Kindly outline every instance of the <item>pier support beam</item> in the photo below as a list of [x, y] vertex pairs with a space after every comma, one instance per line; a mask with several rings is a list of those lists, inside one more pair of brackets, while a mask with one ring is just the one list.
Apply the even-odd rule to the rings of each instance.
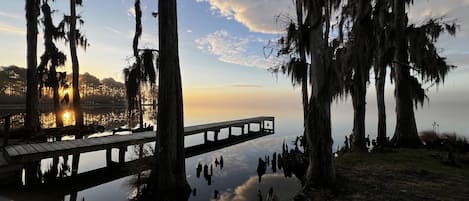
[[39, 177], [40, 165], [40, 161], [36, 161], [28, 163], [25, 166], [25, 177], [24, 179], [25, 183], [27, 186], [36, 185], [40, 183]]
[[215, 142], [219, 140], [218, 139], [219, 130], [215, 130], [213, 131], [214, 133], [214, 140]]
[[107, 150], [106, 148], [106, 166], [109, 167], [112, 165], [112, 148], [108, 148]]
[[232, 136], [232, 128], [230, 125], [229, 129], [228, 138], [231, 138]]
[[204, 144], [206, 144], [208, 140], [208, 135], [207, 137], [208, 134], [206, 130], [204, 133]]
[[71, 176], [73, 177], [77, 176], [78, 172], [79, 162], [80, 158], [80, 154], [74, 154], [72, 160], [72, 169]]
[[119, 148], [119, 164], [124, 164], [125, 162], [125, 152], [127, 151], [127, 147], [123, 147]]

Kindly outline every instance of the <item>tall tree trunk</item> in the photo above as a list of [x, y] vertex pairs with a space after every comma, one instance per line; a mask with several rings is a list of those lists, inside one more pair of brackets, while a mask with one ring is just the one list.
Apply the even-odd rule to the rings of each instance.
[[186, 179], [185, 167], [183, 113], [182, 90], [178, 51], [177, 12], [177, 7], [176, 0], [166, 0], [164, 1], [158, 1], [159, 21], [159, 30], [162, 30], [159, 35], [160, 47], [159, 90], [158, 100], [157, 125], [156, 155], [158, 163], [152, 173], [157, 173], [151, 178], [156, 180], [156, 187], [154, 191], [160, 200], [186, 200], [190, 192], [190, 188]]
[[[352, 151], [365, 151], [367, 150], [365, 142], [365, 125], [366, 103], [366, 80], [362, 76], [364, 72], [356, 72], [354, 75], [354, 80], [352, 94], [352, 100], [354, 111], [353, 126], [353, 130]], [[359, 67], [358, 71], [364, 70]]]
[[313, 188], [327, 188], [333, 186], [335, 182], [335, 171], [333, 162], [332, 145], [333, 143], [331, 135], [331, 124], [330, 101], [313, 97], [312, 97], [309, 104], [309, 120], [308, 122], [310, 131], [306, 137], [308, 148], [308, 153], [309, 165], [306, 174], [306, 183], [305, 190], [307, 191]]
[[353, 56], [352, 60], [354, 72], [353, 77], [353, 81], [351, 93], [354, 111], [354, 117], [352, 145], [352, 151], [367, 151], [367, 148], [365, 140], [365, 122], [366, 102], [367, 84], [369, 80], [369, 71], [372, 65], [372, 55], [373, 53], [368, 40], [373, 37], [372, 16], [372, 8], [371, 1], [360, 1], [353, 4], [352, 7], [355, 12], [352, 16], [353, 16], [354, 25], [351, 31], [351, 40]]
[[[144, 76], [142, 70], [141, 72], [142, 67], [141, 69], [142, 62], [140, 56], [139, 58], [138, 50], [139, 38], [141, 37], [142, 33], [142, 24], [141, 19], [142, 15], [140, 3], [140, 0], [135, 0], [134, 6], [135, 12], [135, 18], [136, 22], [135, 27], [135, 34], [133, 40], [133, 53], [136, 60], [136, 67], [138, 70], [140, 74], [138, 79], [143, 79]], [[141, 90], [142, 86], [138, 86], [138, 102], [139, 122], [140, 128], [143, 128], [143, 118], [142, 97], [142, 92]], [[139, 80], [139, 85], [141, 85], [141, 83]]]
[[[333, 162], [331, 128], [331, 115], [330, 111], [331, 101], [331, 92], [328, 87], [328, 67], [330, 59], [328, 42], [330, 17], [330, 11], [328, 6], [322, 5], [312, 5], [308, 9], [310, 32], [311, 64], [310, 72], [311, 78], [311, 84], [312, 92], [308, 106], [308, 131], [306, 134], [306, 139], [308, 150], [308, 157], [309, 163], [306, 174], [304, 192], [309, 193], [312, 189], [323, 188], [328, 188], [333, 186], [335, 182], [335, 171]], [[326, 22], [315, 22], [319, 18], [324, 18]], [[321, 14], [324, 7], [326, 10], [325, 14]], [[324, 4], [328, 5], [328, 3], [322, 2]]]
[[58, 87], [54, 87], [53, 90], [53, 96], [54, 108], [56, 119], [56, 127], [63, 127], [63, 123], [62, 114], [60, 107], [59, 95], [58, 91]]
[[38, 34], [37, 19], [40, 13], [39, 8], [39, 0], [26, 0], [26, 9], [27, 31], [27, 78], [26, 101], [26, 106], [25, 127], [33, 132], [37, 131], [40, 127], [38, 105], [39, 100], [38, 95], [38, 88], [37, 65], [37, 36]]
[[379, 146], [385, 146], [387, 145], [386, 122], [386, 111], [384, 91], [385, 91], [386, 70], [386, 66], [379, 65], [380, 62], [376, 62], [379, 66], [375, 69], [379, 72], [375, 73], [376, 76], [376, 80], [375, 84], [377, 97], [378, 117], [378, 127], [377, 142]]
[[405, 0], [395, 0], [393, 5], [394, 19], [394, 27], [396, 39], [395, 39], [394, 44], [395, 50], [393, 67], [394, 65], [395, 88], [396, 108], [396, 118], [397, 116], [395, 132], [392, 141], [393, 145], [401, 147], [417, 147], [422, 144], [418, 136], [416, 125], [410, 85], [410, 70], [408, 67], [407, 41], [405, 37], [405, 30], [407, 26], [407, 21], [405, 9]]
[[389, 12], [389, 5], [387, 1], [378, 1], [375, 5], [375, 9], [374, 13], [375, 17], [373, 19], [375, 32], [374, 33], [374, 37], [376, 37], [376, 51], [374, 63], [375, 79], [375, 86], [377, 99], [378, 117], [378, 126], [377, 143], [379, 147], [387, 146], [388, 144], [386, 126], [386, 118], [385, 93], [385, 85], [387, 70], [388, 60], [390, 60], [386, 58], [386, 52], [389, 47], [387, 39], [389, 37], [385, 27], [389, 27], [387, 16]]
[[76, 38], [76, 23], [77, 19], [76, 12], [76, 0], [70, 0], [70, 11], [71, 15], [70, 28], [70, 51], [72, 63], [72, 75], [73, 97], [73, 106], [75, 114], [75, 126], [84, 126], [83, 114], [81, 108], [80, 102], [79, 81], [79, 63], [77, 55]]
[[138, 99], [138, 103], [139, 119], [139, 124], [140, 128], [143, 128], [144, 127], [143, 114], [143, 104], [141, 90], [139, 93]]
[[53, 90], [53, 102], [56, 120], [56, 127], [63, 127], [63, 121], [61, 113], [59, 95], [59, 86], [57, 78], [56, 67], [52, 65], [51, 70], [52, 71], [51, 73], [54, 77], [52, 82], [54, 83], [52, 88]]

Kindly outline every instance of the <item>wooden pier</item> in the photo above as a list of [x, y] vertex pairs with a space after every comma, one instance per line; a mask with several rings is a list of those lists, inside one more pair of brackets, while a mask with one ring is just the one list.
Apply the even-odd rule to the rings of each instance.
[[[23, 167], [23, 164], [39, 161], [43, 159], [72, 155], [78, 155], [83, 153], [102, 150], [106, 150], [106, 161], [108, 165], [113, 164], [111, 160], [112, 148], [119, 148], [119, 163], [125, 163], [124, 157], [127, 146], [146, 143], [155, 141], [156, 137], [156, 132], [152, 131], [143, 132], [126, 135], [116, 135], [84, 139], [27, 144], [11, 145], [4, 147], [4, 152], [0, 156], [0, 174], [7, 169], [10, 171], [13, 166], [17, 169]], [[199, 135], [203, 135], [204, 139], [202, 144], [186, 147], [186, 157], [190, 157], [222, 148], [274, 133], [274, 117], [257, 117], [251, 118], [193, 126], [184, 127], [184, 136]], [[218, 136], [222, 129], [227, 129], [228, 137], [220, 140]], [[252, 125], [258, 125], [258, 129], [252, 129]], [[213, 140], [208, 139], [208, 135], [213, 135]], [[235, 128], [239, 128], [239, 132], [235, 132]]]

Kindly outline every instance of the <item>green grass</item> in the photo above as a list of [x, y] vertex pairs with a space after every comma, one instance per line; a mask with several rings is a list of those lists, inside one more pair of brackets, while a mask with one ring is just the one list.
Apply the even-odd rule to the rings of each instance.
[[447, 152], [441, 151], [422, 149], [397, 149], [384, 153], [347, 153], [335, 160], [337, 173], [337, 195], [336, 200], [464, 200], [469, 198], [469, 154], [459, 155], [461, 167], [448, 166], [441, 162], [446, 158]]

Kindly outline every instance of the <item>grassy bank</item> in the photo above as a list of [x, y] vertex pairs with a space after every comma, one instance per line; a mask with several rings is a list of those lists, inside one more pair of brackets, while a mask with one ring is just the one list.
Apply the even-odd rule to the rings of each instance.
[[420, 149], [415, 150], [409, 149], [397, 149], [386, 153], [347, 153], [336, 159], [337, 180], [338, 182], [336, 196], [334, 200], [404, 200], [465, 200], [469, 199], [469, 154], [459, 155], [459, 167], [450, 166], [443, 163], [447, 156], [447, 152], [434, 150]]

